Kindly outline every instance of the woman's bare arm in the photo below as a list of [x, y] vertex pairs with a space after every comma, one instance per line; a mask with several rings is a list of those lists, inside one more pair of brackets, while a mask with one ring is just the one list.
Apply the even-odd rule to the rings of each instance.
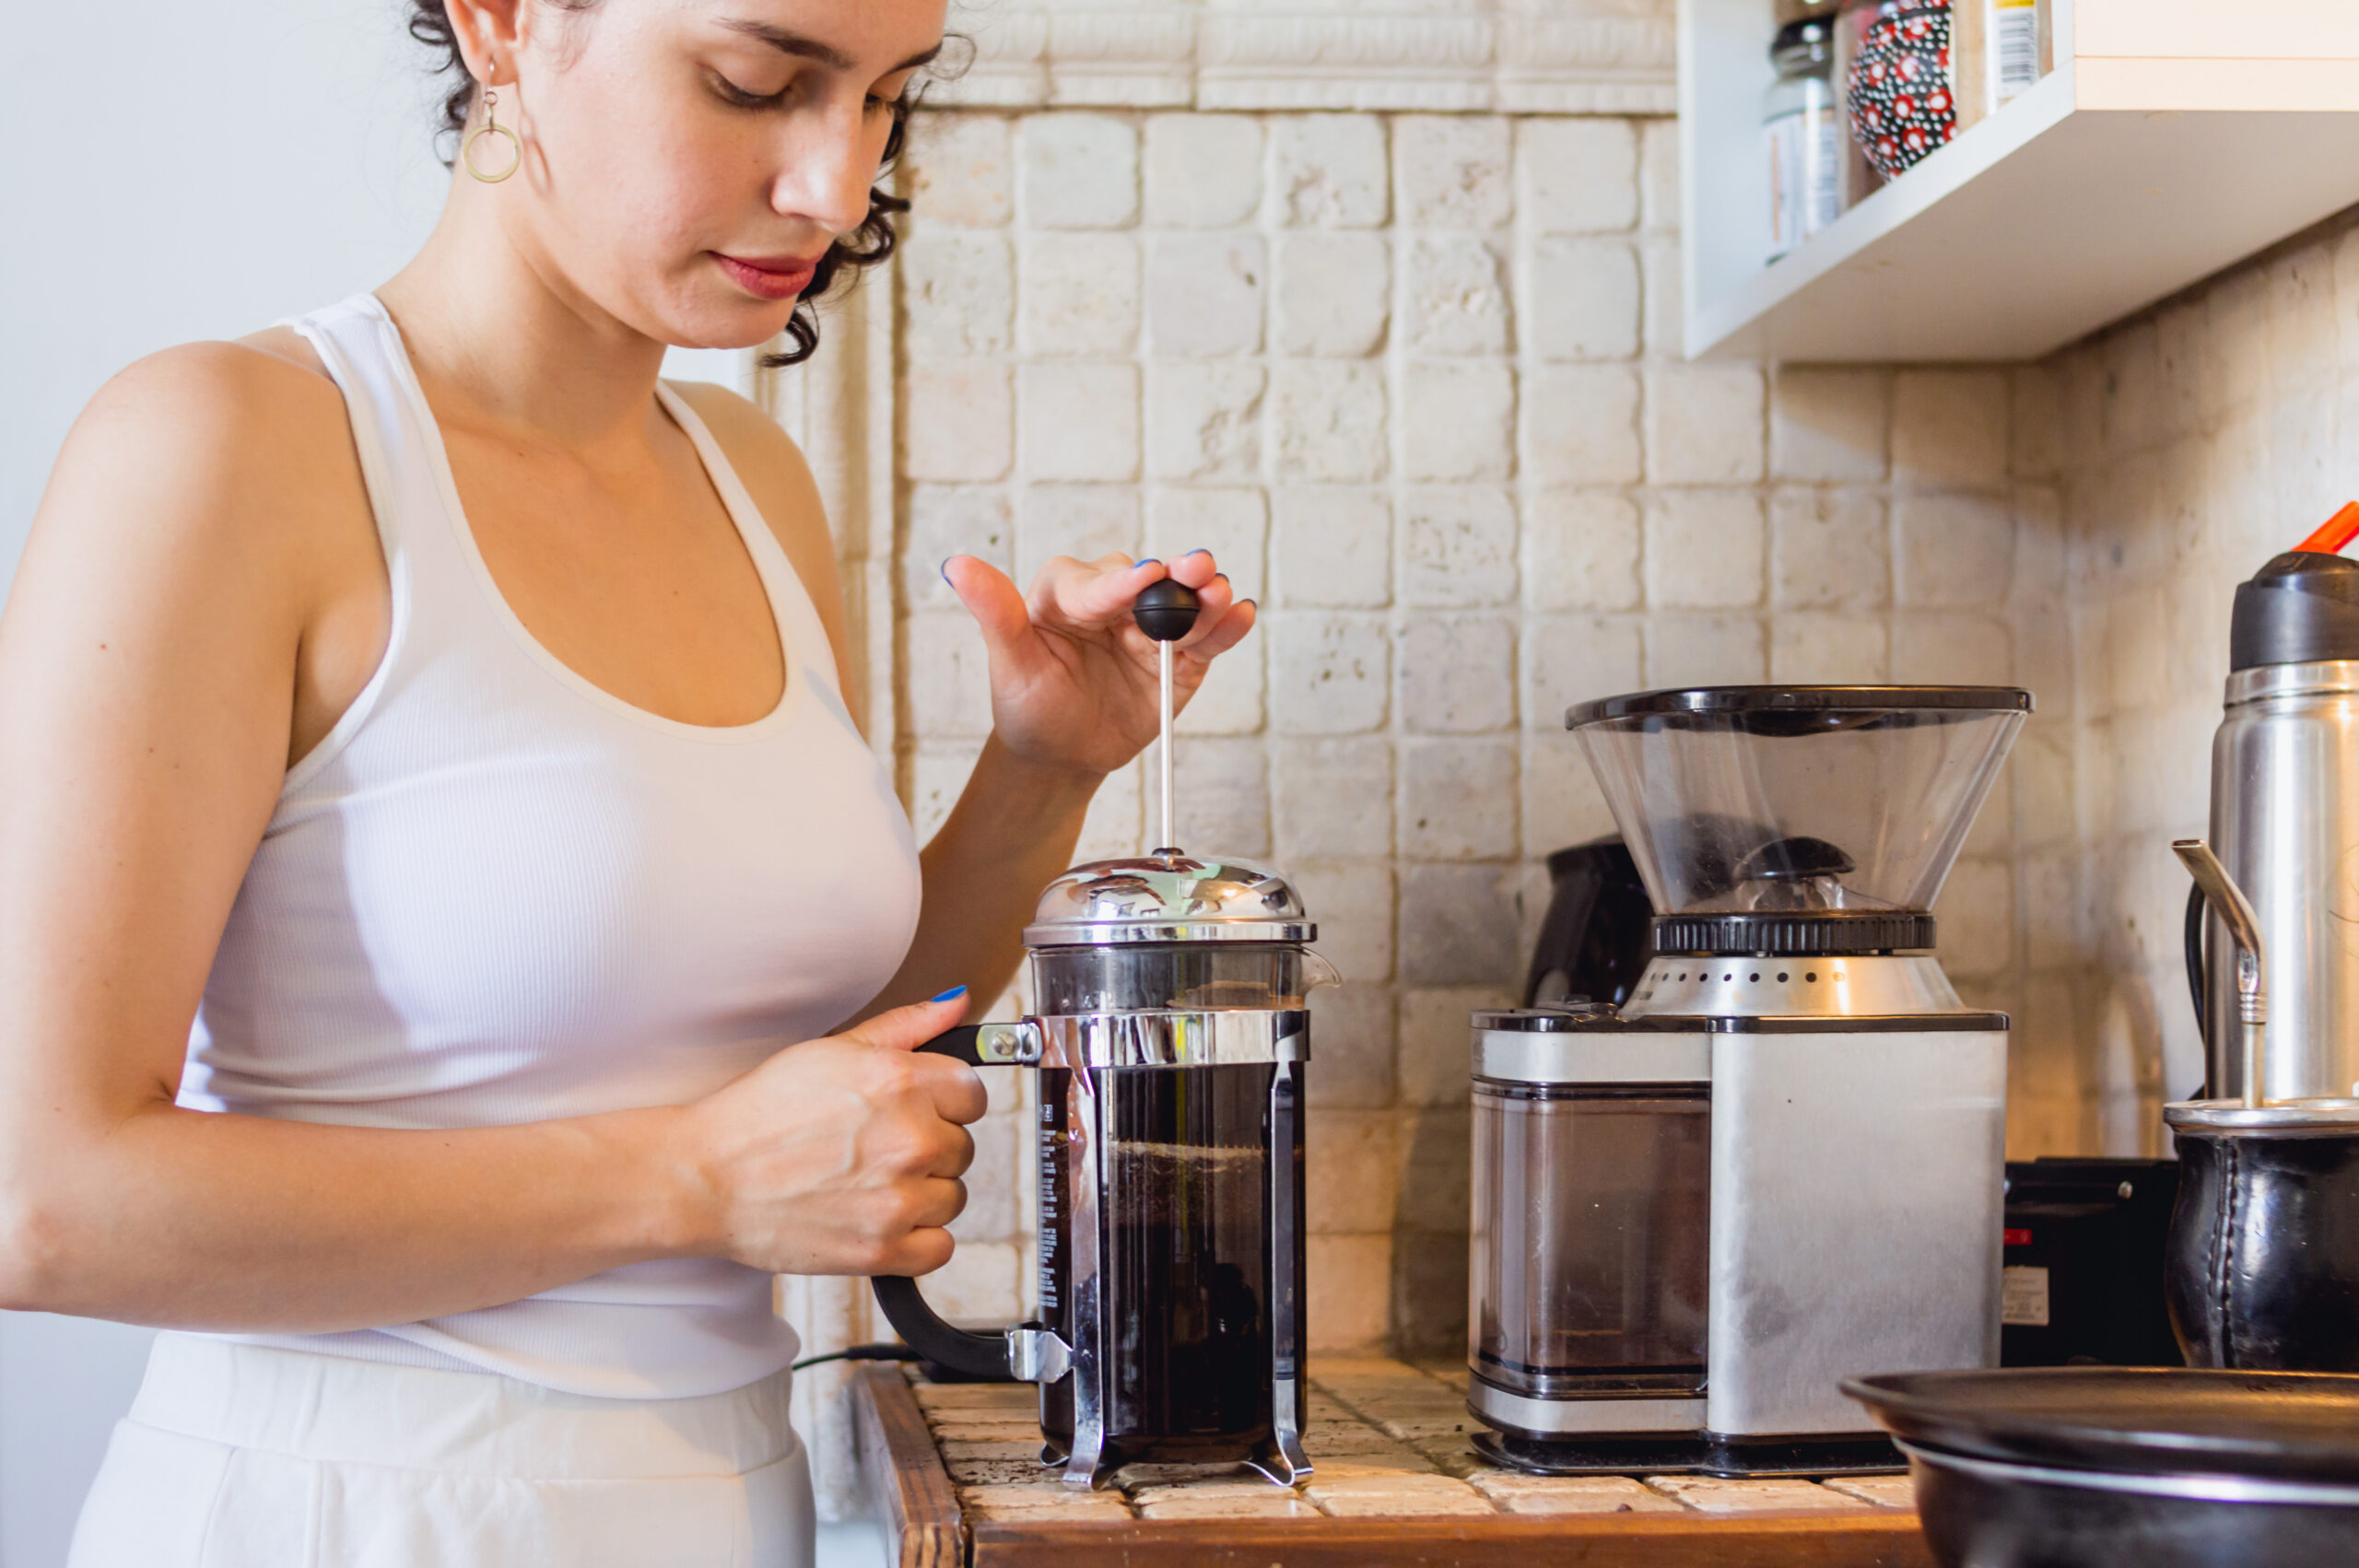
[[283, 359], [222, 344], [177, 350], [133, 368], [93, 402], [62, 454], [0, 625], [0, 1305], [178, 1326], [316, 1331], [405, 1321], [513, 1300], [624, 1262], [710, 1253], [791, 1271], [921, 1271], [945, 1259], [969, 1143], [957, 1125], [981, 1113], [980, 1090], [967, 1069], [909, 1049], [955, 1019], [958, 1003], [906, 1009], [846, 1037], [800, 1045], [697, 1105], [498, 1129], [417, 1133], [346, 1129], [182, 1110], [173, 1105], [189, 1029], [229, 910], [274, 805], [287, 763], [299, 652], [322, 593], [323, 497], [357, 483], [334, 389]]

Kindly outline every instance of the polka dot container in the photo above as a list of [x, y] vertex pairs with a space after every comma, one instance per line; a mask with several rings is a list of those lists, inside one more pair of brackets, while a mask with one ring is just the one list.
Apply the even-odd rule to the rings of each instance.
[[1951, 15], [1949, 4], [1926, 4], [1919, 0], [1883, 0], [1862, 35], [1851, 64], [1847, 87], [1847, 106], [1854, 136], [1876, 168], [1888, 178], [1898, 175], [1955, 135], [1955, 106], [1951, 83]]

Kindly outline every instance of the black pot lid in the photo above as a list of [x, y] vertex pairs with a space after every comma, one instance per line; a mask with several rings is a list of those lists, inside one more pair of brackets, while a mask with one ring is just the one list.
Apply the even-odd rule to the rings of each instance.
[[2229, 1474], [2341, 1482], [2359, 1482], [2359, 1375], [2084, 1366], [1891, 1374], [1844, 1380], [1843, 1392], [1867, 1406], [1878, 1423], [1899, 1438], [1926, 1447], [1993, 1460], [2126, 1474]]
[[1740, 714], [1770, 715], [1883, 714], [1898, 712], [1923, 715], [1921, 721], [1936, 720], [1943, 711], [1962, 711], [1961, 717], [1995, 711], [2032, 712], [2033, 694], [2018, 687], [1938, 685], [1755, 685], [1661, 689], [1600, 698], [1574, 705], [1565, 714], [1566, 728], [1574, 729], [1604, 720], [1666, 715]]

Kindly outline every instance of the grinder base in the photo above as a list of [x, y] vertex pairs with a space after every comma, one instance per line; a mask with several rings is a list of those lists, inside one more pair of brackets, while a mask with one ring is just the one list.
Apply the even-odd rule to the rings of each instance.
[[1713, 1433], [1584, 1435], [1578, 1439], [1546, 1438], [1485, 1430], [1471, 1434], [1471, 1446], [1493, 1463], [1527, 1473], [1554, 1476], [1652, 1474], [1679, 1473], [1730, 1478], [1812, 1477], [1901, 1473], [1907, 1463], [1890, 1439], [1882, 1436], [1766, 1438], [1727, 1437]]

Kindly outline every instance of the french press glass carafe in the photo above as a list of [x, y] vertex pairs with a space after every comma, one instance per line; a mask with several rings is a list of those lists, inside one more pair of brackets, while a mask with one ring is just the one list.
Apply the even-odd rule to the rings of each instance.
[[[1040, 1072], [1036, 1147], [1039, 1198], [1039, 1320], [989, 1334], [958, 1328], [934, 1316], [908, 1278], [873, 1281], [884, 1313], [908, 1344], [939, 1364], [979, 1376], [1012, 1376], [1039, 1384], [1044, 1462], [1062, 1466], [1067, 1485], [1095, 1486], [1130, 1460], [1243, 1460], [1286, 1485], [1310, 1471], [1301, 1443], [1304, 1320], [1303, 1109], [1309, 1033], [1307, 993], [1335, 975], [1307, 945], [1317, 934], [1294, 888], [1280, 873], [1228, 857], [1194, 857], [1168, 847], [1146, 856], [1077, 865], [1048, 885], [1026, 934], [1035, 1012], [1022, 1021], [955, 1029], [932, 1044], [980, 1065], [1032, 1066]], [[1164, 645], [1164, 840], [1170, 841], [1168, 647], [1188, 623], [1153, 620], [1143, 602], [1140, 623]]]

